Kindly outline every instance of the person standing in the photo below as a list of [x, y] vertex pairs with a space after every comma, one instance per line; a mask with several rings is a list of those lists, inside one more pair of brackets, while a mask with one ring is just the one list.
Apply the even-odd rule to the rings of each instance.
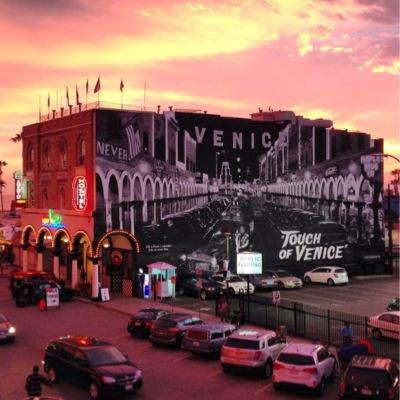
[[225, 297], [223, 297], [219, 300], [218, 307], [218, 312], [222, 323], [223, 322], [228, 322], [229, 306], [227, 301]]
[[341, 332], [343, 344], [351, 344], [353, 341], [353, 330], [348, 321], [346, 321], [345, 320], [344, 325], [341, 330]]
[[33, 368], [33, 373], [29, 375], [26, 379], [25, 387], [28, 396], [41, 396], [42, 392], [42, 389], [41, 384], [50, 385], [50, 381], [44, 376], [39, 373], [39, 368], [36, 364]]

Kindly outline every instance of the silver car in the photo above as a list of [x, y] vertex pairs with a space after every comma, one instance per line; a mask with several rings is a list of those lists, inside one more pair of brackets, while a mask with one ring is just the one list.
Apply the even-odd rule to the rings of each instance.
[[278, 283], [278, 288], [281, 289], [292, 289], [301, 288], [303, 285], [302, 280], [296, 277], [292, 274], [287, 271], [283, 270], [277, 270], [275, 271], [269, 270], [266, 272], [270, 273], [277, 279]]
[[249, 277], [250, 282], [254, 285], [257, 290], [275, 289], [278, 288], [278, 280], [270, 273], [264, 273], [266, 274], [258, 275], [254, 274], [250, 274]]
[[15, 340], [16, 332], [16, 328], [10, 322], [7, 317], [0, 313], [0, 341], [13, 341]]

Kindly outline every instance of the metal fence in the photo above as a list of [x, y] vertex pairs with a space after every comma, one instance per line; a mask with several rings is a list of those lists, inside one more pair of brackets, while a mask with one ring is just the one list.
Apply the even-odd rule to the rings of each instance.
[[386, 333], [390, 333], [397, 338], [397, 340], [384, 337], [379, 340], [375, 339], [372, 335], [372, 326], [370, 326], [368, 317], [321, 308], [306, 304], [285, 300], [281, 300], [278, 306], [274, 305], [271, 298], [262, 296], [252, 295], [248, 297], [245, 295], [241, 295], [230, 298], [230, 304], [231, 310], [238, 309], [244, 305], [244, 309], [248, 322], [251, 324], [274, 330], [283, 325], [286, 327], [288, 333], [296, 336], [303, 337], [315, 341], [325, 342], [331, 345], [340, 347], [342, 344], [342, 339], [341, 330], [346, 320], [352, 326], [355, 341], [366, 338], [370, 340], [372, 344], [374, 354], [399, 360], [399, 343], [398, 338], [399, 332], [392, 331], [392, 324], [383, 327]]

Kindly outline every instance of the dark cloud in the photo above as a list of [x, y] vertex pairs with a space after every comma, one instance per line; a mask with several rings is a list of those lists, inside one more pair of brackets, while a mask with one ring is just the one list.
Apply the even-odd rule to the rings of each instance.
[[2, 0], [0, 4], [0, 9], [5, 12], [12, 13], [35, 13], [35, 15], [61, 15], [65, 13], [69, 14], [83, 12], [87, 11], [87, 5], [83, 1], [73, 0], [6, 0]]
[[399, 24], [399, 0], [356, 0], [357, 3], [367, 7], [367, 10], [361, 13], [361, 17], [372, 21], [377, 23], [386, 24]]
[[388, 38], [381, 44], [380, 58], [385, 59], [395, 59], [399, 57], [399, 38], [397, 37], [391, 37], [393, 38]]

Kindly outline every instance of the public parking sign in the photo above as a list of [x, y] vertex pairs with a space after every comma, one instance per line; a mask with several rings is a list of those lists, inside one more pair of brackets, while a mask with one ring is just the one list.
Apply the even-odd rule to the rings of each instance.
[[274, 291], [272, 292], [272, 296], [273, 302], [275, 305], [280, 303], [281, 298], [280, 295], [280, 291], [278, 290], [279, 291]]
[[59, 307], [59, 292], [58, 288], [53, 288], [51, 287], [46, 289], [46, 304], [47, 308]]

